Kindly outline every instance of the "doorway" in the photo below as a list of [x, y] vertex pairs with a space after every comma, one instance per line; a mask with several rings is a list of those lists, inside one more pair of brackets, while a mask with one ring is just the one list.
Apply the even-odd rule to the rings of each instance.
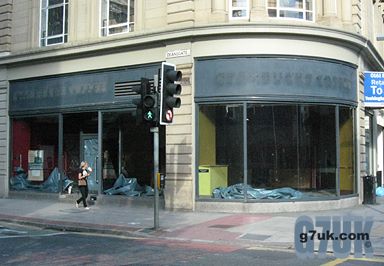
[[88, 183], [88, 188], [91, 193], [98, 193], [99, 185], [99, 181], [97, 178], [97, 169], [98, 147], [98, 135], [96, 134], [85, 134], [82, 132], [80, 132], [80, 158], [83, 158], [84, 161], [88, 162], [89, 165], [93, 170], [91, 174], [87, 179]]
[[98, 112], [89, 112], [85, 113], [79, 113], [63, 114], [63, 169], [66, 176], [77, 184], [77, 176], [81, 161], [87, 161], [93, 170], [91, 175], [88, 180], [89, 189], [91, 193], [98, 193], [99, 189], [99, 185], [97, 181], [97, 169], [96, 160], [98, 153]]

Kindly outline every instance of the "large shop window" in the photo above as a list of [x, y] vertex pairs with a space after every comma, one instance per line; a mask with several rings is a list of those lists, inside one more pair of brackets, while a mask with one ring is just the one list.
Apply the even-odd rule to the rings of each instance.
[[[354, 194], [355, 190], [353, 123], [353, 109], [346, 107], [329, 106], [325, 105], [267, 104], [247, 104], [246, 122], [243, 123], [242, 105], [224, 104], [222, 105], [200, 105], [199, 110], [199, 164], [198, 181], [200, 198], [209, 197], [220, 199], [243, 199], [245, 194], [248, 200], [273, 199], [300, 199], [304, 200], [313, 198], [334, 197], [338, 195], [337, 187], [338, 173], [338, 158], [340, 163], [340, 195]], [[243, 160], [243, 147], [246, 147], [246, 159]], [[339, 108], [339, 118], [336, 120], [337, 108]], [[339, 121], [339, 127], [336, 131], [336, 122]], [[242, 134], [245, 127], [247, 134]], [[243, 168], [246, 168], [245, 175]]]
[[59, 188], [58, 177], [58, 121], [57, 117], [32, 117], [28, 118], [12, 119], [12, 167], [11, 189], [22, 190], [40, 190], [50, 192], [58, 192]]
[[285, 18], [305, 20], [310, 21], [314, 20], [314, 6], [313, 0], [268, 0], [268, 14], [270, 17]]
[[[153, 196], [153, 168], [154, 164], [153, 159], [153, 136], [150, 130], [150, 125], [143, 123], [137, 123], [136, 111], [115, 111], [113, 112], [105, 112], [102, 114], [103, 120], [102, 154], [103, 158], [102, 163], [102, 183], [103, 193], [109, 195], [142, 196], [140, 197]], [[160, 127], [159, 132], [160, 143], [159, 152], [159, 171], [165, 174], [165, 127]]]
[[[102, 168], [103, 190], [105, 194], [113, 195], [146, 196], [152, 194], [153, 182], [153, 137], [148, 125], [144, 123], [136, 124], [136, 113], [132, 111], [130, 112], [109, 112], [103, 113], [103, 163]], [[160, 152], [160, 170], [164, 171], [164, 161], [165, 159], [164, 146], [162, 146]], [[162, 130], [160, 133], [161, 143], [164, 143], [164, 134]]]
[[239, 105], [227, 105], [201, 106], [199, 114], [199, 143], [200, 147], [199, 151], [198, 188], [200, 197], [211, 197], [213, 189], [217, 187], [226, 187], [244, 182], [243, 141], [243, 105]]
[[112, 35], [120, 33], [130, 32], [134, 30], [135, 10], [135, 0], [101, 0], [101, 35], [104, 36]]
[[41, 23], [40, 40], [41, 46], [45, 46], [59, 44], [67, 42], [68, 32], [68, 0], [41, 0]]

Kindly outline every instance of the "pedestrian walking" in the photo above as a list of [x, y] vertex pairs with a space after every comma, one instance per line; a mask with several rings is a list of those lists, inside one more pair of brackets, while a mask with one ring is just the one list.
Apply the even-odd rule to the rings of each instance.
[[80, 197], [76, 202], [76, 207], [79, 208], [79, 203], [83, 201], [83, 205], [86, 210], [89, 210], [86, 200], [88, 196], [88, 188], [87, 177], [91, 174], [92, 170], [92, 169], [85, 160], [82, 162], [81, 163], [78, 172], [78, 187], [80, 191], [81, 195], [81, 199]]

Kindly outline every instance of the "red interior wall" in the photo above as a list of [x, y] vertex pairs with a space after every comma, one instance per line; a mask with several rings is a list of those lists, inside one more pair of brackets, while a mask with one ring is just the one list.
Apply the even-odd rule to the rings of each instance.
[[20, 154], [21, 156], [21, 163], [22, 167], [26, 172], [28, 169], [28, 152], [30, 148], [30, 143], [31, 135], [30, 128], [29, 124], [23, 121], [13, 121], [13, 126], [12, 149], [13, 159], [12, 161], [13, 171], [20, 166]]

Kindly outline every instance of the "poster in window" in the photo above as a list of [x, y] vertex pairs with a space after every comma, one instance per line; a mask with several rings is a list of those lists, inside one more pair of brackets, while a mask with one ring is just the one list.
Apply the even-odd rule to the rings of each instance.
[[44, 179], [44, 170], [43, 172], [44, 166], [44, 150], [29, 150], [28, 155], [28, 180], [33, 181], [43, 181]]

